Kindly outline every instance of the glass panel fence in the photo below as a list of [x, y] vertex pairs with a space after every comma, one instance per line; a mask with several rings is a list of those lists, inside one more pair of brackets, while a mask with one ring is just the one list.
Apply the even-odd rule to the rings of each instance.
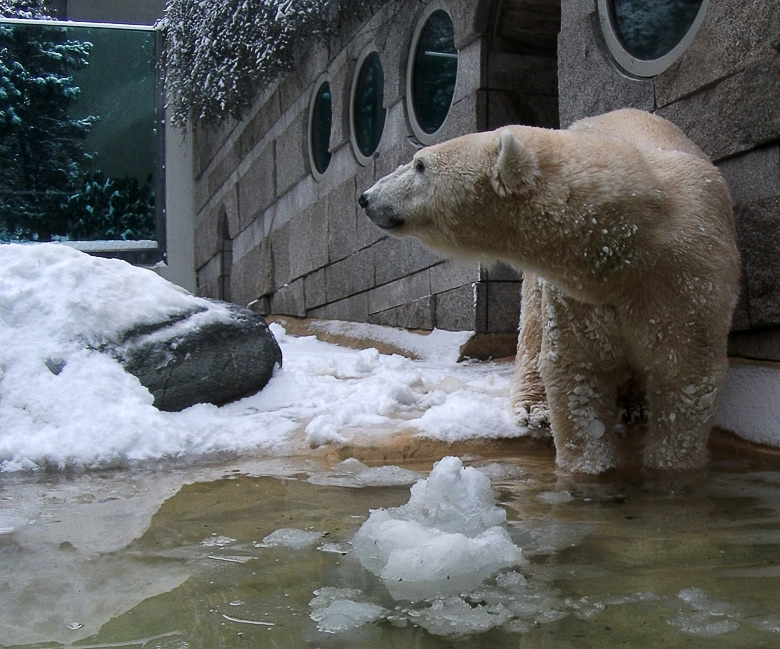
[[0, 174], [0, 241], [67, 241], [92, 242], [81, 247], [95, 251], [128, 250], [163, 250], [161, 136], [159, 125], [160, 95], [157, 75], [158, 33], [152, 28], [45, 21], [1, 21], [0, 26], [0, 155], [5, 173]]

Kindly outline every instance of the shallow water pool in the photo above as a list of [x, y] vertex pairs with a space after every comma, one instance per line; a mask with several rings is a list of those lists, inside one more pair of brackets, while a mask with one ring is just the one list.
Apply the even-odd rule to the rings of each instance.
[[257, 647], [431, 648], [456, 647], [569, 648], [660, 647], [778, 647], [780, 638], [780, 470], [752, 458], [732, 460], [723, 452], [714, 454], [708, 474], [687, 494], [669, 496], [626, 485], [618, 497], [576, 498], [558, 486], [550, 452], [530, 452], [518, 457], [470, 457], [463, 460], [489, 476], [497, 503], [507, 511], [507, 530], [528, 561], [494, 575], [462, 596], [413, 603], [392, 600], [385, 585], [353, 559], [349, 542], [373, 509], [399, 506], [409, 501], [409, 486], [432, 469], [429, 461], [393, 468], [313, 458], [232, 463], [228, 466], [50, 476], [4, 476], [0, 496], [0, 645], [7, 647], [143, 647], [163, 649]]

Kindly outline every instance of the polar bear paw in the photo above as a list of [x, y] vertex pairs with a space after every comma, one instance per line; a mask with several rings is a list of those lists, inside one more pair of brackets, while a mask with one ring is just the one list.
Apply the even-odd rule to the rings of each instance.
[[551, 437], [551, 432], [549, 414], [549, 409], [545, 403], [536, 403], [532, 404], [517, 404], [514, 410], [514, 422], [521, 427], [526, 428], [531, 436], [541, 439], [545, 439]]

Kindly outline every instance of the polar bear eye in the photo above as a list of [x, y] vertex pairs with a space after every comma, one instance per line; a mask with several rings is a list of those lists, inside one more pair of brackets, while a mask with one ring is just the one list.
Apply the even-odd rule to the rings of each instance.
[[423, 160], [421, 159], [417, 159], [414, 164], [414, 168], [417, 173], [423, 173], [425, 170], [425, 164]]

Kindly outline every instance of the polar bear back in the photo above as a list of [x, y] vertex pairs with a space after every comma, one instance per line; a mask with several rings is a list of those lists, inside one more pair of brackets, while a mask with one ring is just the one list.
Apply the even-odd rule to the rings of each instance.
[[676, 151], [694, 156], [709, 161], [709, 157], [678, 128], [670, 122], [655, 115], [644, 111], [629, 108], [615, 111], [601, 115], [582, 119], [573, 123], [568, 129], [572, 131], [583, 131], [628, 142], [636, 146]]

